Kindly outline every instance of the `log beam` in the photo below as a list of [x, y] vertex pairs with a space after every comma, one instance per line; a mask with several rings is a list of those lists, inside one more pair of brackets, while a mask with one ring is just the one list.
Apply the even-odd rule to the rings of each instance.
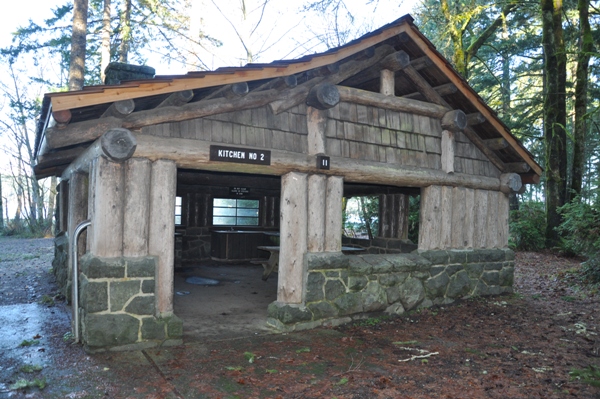
[[74, 160], [86, 150], [86, 147], [81, 146], [45, 154], [37, 156], [36, 170], [42, 170], [57, 166], [63, 165], [67, 165]]
[[525, 162], [514, 162], [512, 163], [507, 163], [505, 169], [506, 172], [521, 173], [526, 173], [530, 171], [531, 167]]
[[407, 99], [400, 97], [396, 97], [388, 96], [377, 93], [367, 91], [343, 86], [337, 86], [340, 96], [340, 100], [342, 101], [378, 107], [397, 111], [417, 114], [441, 119], [448, 111], [446, 107], [420, 101]]
[[[377, 64], [360, 72], [360, 74], [355, 75], [348, 79], [343, 82], [345, 86], [358, 86], [379, 77], [380, 70], [383, 68], [378, 62]], [[411, 65], [417, 70], [421, 70], [430, 66], [433, 65], [432, 61], [427, 57], [421, 57], [411, 61]]]
[[313, 87], [309, 92], [306, 100], [306, 104], [311, 107], [315, 108], [319, 110], [325, 110], [333, 107], [340, 102], [340, 94], [336, 86], [327, 83], [323, 83]]
[[178, 107], [186, 104], [190, 102], [194, 96], [193, 90], [185, 90], [177, 92], [171, 94], [156, 107], [157, 108], [170, 107], [168, 106]]
[[454, 132], [463, 131], [467, 125], [467, 119], [465, 113], [461, 110], [453, 110], [445, 113], [441, 120], [441, 125], [444, 130], [448, 130]]
[[52, 112], [52, 116], [54, 120], [59, 127], [61, 126], [63, 127], [70, 123], [72, 116], [72, 114], [70, 110], [63, 110], [59, 111], [54, 111]]
[[252, 90], [254, 92], [264, 90], [271, 90], [269, 89], [279, 90], [295, 88], [298, 84], [296, 75], [288, 75], [290, 76], [281, 77], [273, 79], [267, 82]]
[[510, 188], [502, 186], [498, 178], [458, 173], [448, 174], [440, 170], [397, 165], [393, 167], [378, 162], [362, 161], [341, 157], [331, 157], [331, 170], [318, 170], [315, 156], [271, 149], [271, 165], [240, 164], [225, 162], [210, 161], [210, 145], [222, 145], [222, 143], [216, 143], [187, 139], [158, 137], [137, 134], [137, 148], [134, 156], [152, 159], [169, 159], [175, 161], [178, 168], [225, 172], [240, 172], [267, 175], [283, 175], [293, 171], [340, 176], [344, 176], [345, 182], [387, 185], [402, 187], [424, 187], [434, 184], [438, 185], [461, 186], [480, 189], [510, 192]]
[[216, 90], [201, 100], [203, 101], [223, 97], [230, 100], [235, 99], [246, 96], [249, 92], [249, 88], [246, 82], [237, 83], [226, 85]]
[[472, 113], [467, 115], [468, 125], [471, 126], [477, 125], [485, 122], [486, 120], [484, 116], [481, 113], [477, 112], [476, 113]]
[[[346, 62], [340, 65], [339, 73], [329, 76], [315, 78], [300, 85], [284, 94], [285, 98], [273, 101], [269, 105], [274, 114], [278, 114], [303, 102], [306, 98], [311, 88], [317, 84], [322, 82], [334, 84], [337, 84], [357, 74], [365, 69], [377, 64], [381, 59], [395, 51], [393, 47], [388, 45], [384, 45], [377, 48], [373, 57], [362, 60], [354, 60]], [[377, 76], [379, 76], [379, 67], [377, 70]]]
[[504, 138], [499, 138], [489, 139], [483, 140], [483, 142], [489, 149], [494, 151], [506, 148], [510, 145], [508, 143]]
[[134, 111], [135, 107], [135, 102], [131, 99], [125, 100], [117, 101], [111, 104], [106, 111], [102, 114], [101, 118], [113, 117], [121, 119], [130, 114]]
[[90, 162], [98, 157], [103, 156], [115, 162], [122, 162], [130, 158], [135, 151], [137, 144], [137, 138], [129, 131], [125, 129], [113, 129], [108, 132], [90, 146], [72, 162], [62, 174], [62, 179], [69, 179], [71, 174], [77, 172], [89, 172]]
[[[441, 96], [443, 96], [452, 94], [457, 93], [458, 89], [455, 84], [449, 83], [447, 84], [441, 85], [434, 88], [435, 91]], [[402, 96], [403, 98], [420, 100], [420, 99], [424, 98], [422, 94], [420, 92], [417, 92]]]

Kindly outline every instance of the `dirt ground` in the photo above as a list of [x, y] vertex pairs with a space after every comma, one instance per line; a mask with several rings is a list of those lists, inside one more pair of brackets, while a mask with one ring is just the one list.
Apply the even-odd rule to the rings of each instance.
[[[69, 308], [59, 299], [53, 304], [48, 300], [56, 291], [51, 272], [52, 240], [22, 240], [0, 237], [0, 398], [361, 398], [600, 398], [600, 390], [570, 377], [569, 371], [600, 364], [600, 296], [570, 286], [565, 271], [578, 267], [578, 261], [540, 253], [517, 253], [515, 294], [508, 296], [470, 299], [393, 318], [374, 316], [352, 325], [290, 334], [248, 336], [242, 339], [185, 343], [179, 347], [129, 352], [88, 355], [66, 335], [70, 330]], [[29, 388], [11, 389], [17, 383], [35, 385]]]

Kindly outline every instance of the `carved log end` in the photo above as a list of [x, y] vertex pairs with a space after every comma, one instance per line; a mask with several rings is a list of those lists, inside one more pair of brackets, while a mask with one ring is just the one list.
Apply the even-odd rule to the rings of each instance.
[[463, 131], [467, 125], [467, 117], [465, 113], [461, 110], [453, 110], [448, 112], [442, 117], [441, 124], [443, 129], [448, 130], [455, 132], [459, 131]]
[[382, 60], [381, 65], [383, 68], [388, 69], [392, 71], [397, 71], [405, 68], [410, 65], [410, 59], [409, 55], [402, 50], [389, 55]]
[[245, 82], [238, 82], [240, 83], [235, 83], [231, 85], [231, 87], [230, 94], [231, 94], [235, 97], [242, 97], [248, 94], [249, 90], [248, 84]]
[[105, 133], [100, 140], [101, 147], [105, 155], [112, 160], [116, 162], [122, 162], [130, 158], [135, 152], [137, 145], [137, 140], [130, 130], [119, 128], [114, 128]]
[[315, 85], [310, 91], [307, 97], [306, 102], [307, 105], [315, 108], [321, 110], [332, 108], [340, 102], [340, 94], [337, 87], [331, 84], [325, 83], [326, 84]]
[[297, 77], [294, 75], [290, 75], [282, 78], [282, 80], [286, 88], [293, 88], [297, 86]]
[[513, 173], [505, 173], [500, 176], [500, 182], [501, 188], [500, 186], [501, 191], [507, 194], [516, 193], [520, 190], [523, 185], [520, 175]]
[[56, 122], [59, 126], [63, 125], [63, 126], [69, 123], [72, 117], [72, 114], [70, 110], [63, 110], [59, 111], [56, 111], [52, 112], [52, 116]]

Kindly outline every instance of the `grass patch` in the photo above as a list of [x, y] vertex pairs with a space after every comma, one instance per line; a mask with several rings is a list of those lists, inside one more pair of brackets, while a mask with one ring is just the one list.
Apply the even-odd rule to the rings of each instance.
[[27, 364], [20, 367], [20, 371], [26, 373], [31, 373], [40, 371], [44, 368], [42, 366], [38, 365], [33, 365]]
[[400, 345], [404, 346], [417, 345], [419, 342], [415, 340], [410, 340], [412, 341], [399, 341], [393, 342], [393, 345]]
[[30, 260], [40, 258], [40, 255], [25, 255], [24, 257], [23, 255], [23, 260]]
[[249, 363], [254, 363], [255, 359], [256, 359], [256, 355], [250, 352], [245, 352], [244, 355], [245, 359], [248, 360]]
[[600, 368], [597, 366], [591, 365], [586, 368], [582, 369], [574, 369], [569, 372], [571, 379], [575, 379], [580, 380], [585, 383], [595, 387], [600, 387]]
[[577, 298], [572, 296], [563, 296], [560, 298], [564, 301], [569, 302], [573, 302], [577, 300]]
[[55, 305], [54, 297], [47, 295], [43, 295], [38, 302], [39, 304], [49, 306], [47, 307], [51, 307]]
[[9, 387], [11, 390], [15, 390], [33, 388], [37, 387], [38, 389], [43, 390], [46, 386], [47, 385], [45, 377], [44, 378], [38, 379], [29, 380], [25, 379], [20, 379], [13, 384]]
[[300, 354], [301, 353], [309, 353], [311, 351], [309, 347], [308, 349], [307, 347], [305, 348], [301, 348], [296, 350], [296, 353]]
[[388, 316], [383, 316], [379, 317], [372, 317], [358, 322], [354, 324], [354, 326], [359, 327], [372, 327], [390, 319], [392, 317]]
[[19, 346], [23, 347], [27, 347], [37, 345], [41, 342], [38, 340], [34, 339], [32, 340], [23, 340], [20, 344]]
[[229, 366], [225, 367], [226, 370], [231, 371], [242, 371], [243, 369], [243, 367], [239, 366]]

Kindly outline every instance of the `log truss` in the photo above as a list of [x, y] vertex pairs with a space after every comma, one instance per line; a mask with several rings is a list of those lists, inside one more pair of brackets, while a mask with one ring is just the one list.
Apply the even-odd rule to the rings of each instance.
[[[276, 115], [305, 102], [317, 109], [327, 109], [342, 101], [369, 105], [438, 118], [447, 131], [461, 131], [502, 173], [518, 173], [524, 183], [537, 183], [542, 171], [539, 166], [496, 116], [449, 66], [412, 24], [412, 19], [405, 17], [388, 26], [334, 51], [294, 61], [280, 61], [264, 65], [253, 64], [243, 68], [228, 68], [206, 73], [191, 73], [182, 77], [158, 78], [152, 81], [127, 82], [119, 86], [119, 97], [112, 87], [86, 88], [82, 92], [51, 95], [47, 112], [51, 114], [50, 123], [40, 125], [38, 130], [36, 174], [38, 178], [60, 174], [96, 140], [109, 131], [122, 128], [138, 133], [144, 126], [195, 119], [228, 112], [267, 106]], [[390, 83], [384, 91], [380, 84], [386, 80]], [[456, 116], [464, 117], [464, 127]]]

